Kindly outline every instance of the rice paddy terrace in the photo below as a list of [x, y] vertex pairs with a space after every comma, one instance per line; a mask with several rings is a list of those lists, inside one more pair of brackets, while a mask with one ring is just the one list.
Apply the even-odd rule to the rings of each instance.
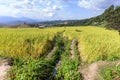
[[85, 26], [81, 26], [79, 27], [68, 27], [46, 28], [42, 29], [32, 28], [16, 28], [18, 29], [12, 28], [1, 28], [0, 31], [0, 68], [4, 68], [0, 70], [0, 80], [120, 80], [120, 37], [118, 32], [114, 30], [108, 30], [104, 28], [92, 26], [83, 27]]

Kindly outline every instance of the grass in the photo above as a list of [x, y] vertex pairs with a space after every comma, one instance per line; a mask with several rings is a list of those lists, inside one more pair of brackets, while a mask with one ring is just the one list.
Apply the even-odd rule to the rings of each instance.
[[70, 53], [70, 47], [71, 43], [70, 42], [72, 41], [68, 40], [64, 40], [65, 46], [65, 53], [64, 51], [61, 55], [61, 60], [60, 58], [61, 62], [60, 66], [56, 67], [58, 68], [57, 71], [57, 75], [55, 76], [55, 80], [81, 80], [81, 76], [79, 72], [78, 71], [78, 67], [80, 64], [79, 58], [79, 54], [77, 50], [77, 48], [75, 45], [75, 59], [71, 59], [70, 56], [71, 56]]
[[[81, 79], [80, 75], [77, 71], [78, 67], [81, 63], [92, 63], [101, 60], [109, 60], [113, 61], [119, 59], [120, 57], [120, 37], [118, 32], [114, 30], [108, 30], [102, 27], [88, 26], [87, 27], [82, 26], [80, 27], [53, 28], [47, 28], [43, 29], [31, 28], [20, 28], [16, 29], [2, 28], [0, 30], [0, 56], [2, 56], [14, 59], [14, 66], [12, 70], [13, 71], [11, 75], [10, 76], [16, 80], [35, 80], [40, 79], [41, 78], [46, 78], [46, 75], [50, 77], [53, 72], [54, 66], [56, 62], [56, 58], [57, 59], [61, 57], [61, 64], [58, 68], [58, 73], [55, 77], [56, 80], [62, 79], [62, 78], [66, 80], [79, 80]], [[68, 39], [66, 40], [62, 38], [58, 38], [56, 45], [58, 46], [58, 50], [55, 54], [50, 60], [45, 60], [44, 57], [50, 51], [52, 47], [52, 43], [55, 38], [61, 36], [58, 36], [59, 32], [62, 32], [64, 29], [63, 35], [64, 37], [68, 37]], [[78, 50], [77, 49], [77, 45], [75, 48], [76, 52], [75, 53], [75, 59], [73, 60], [70, 59], [70, 40], [72, 40], [73, 39], [77, 39], [78, 41]], [[104, 79], [107, 75], [109, 80], [111, 79], [112, 80], [113, 78], [111, 75], [114, 69], [116, 73], [114, 74], [119, 73], [119, 70], [115, 68], [105, 68], [104, 73], [106, 74], [102, 75]], [[66, 51], [62, 51], [60, 46], [61, 46], [64, 45]], [[79, 57], [79, 55], [81, 60], [80, 62]], [[51, 74], [46, 74], [46, 73], [50, 73]], [[79, 49], [80, 53], [78, 53]], [[55, 55], [58, 54], [60, 55]]]
[[119, 80], [120, 78], [120, 65], [115, 65], [117, 66], [110, 67], [106, 67], [102, 69], [101, 68], [100, 77], [101, 75], [101, 80]]
[[30, 28], [24, 29], [25, 28], [21, 29], [13, 29], [5, 28], [1, 28], [0, 31], [0, 55], [13, 58], [22, 58], [22, 59], [27, 57], [30, 58], [28, 57], [34, 58], [38, 58], [45, 53], [50, 49], [51, 49], [52, 46], [51, 43], [56, 35], [58, 35], [56, 34], [64, 29], [60, 28], [62, 29], [56, 29], [58, 28], [51, 30], [50, 28], [44, 29], [39, 29], [33, 28], [35, 29]]
[[[65, 29], [63, 28], [54, 28], [38, 29], [34, 28], [36, 29], [27, 28], [29, 29], [10, 29], [2, 28], [4, 29], [0, 29], [0, 55], [6, 56], [14, 58], [24, 58], [29, 57], [38, 58], [45, 53], [47, 53], [48, 50], [51, 49], [51, 40], [52, 42], [54, 38], [57, 33]], [[79, 49], [81, 53], [80, 55], [81, 57], [82, 62], [89, 63], [91, 63], [100, 60], [115, 60], [120, 58], [120, 37], [117, 31], [113, 30], [108, 30], [104, 28], [88, 26], [89, 27], [66, 27], [65, 30], [66, 30], [63, 35], [68, 37], [70, 40], [74, 38], [78, 39], [79, 45]], [[6, 32], [6, 33], [4, 32], [5, 30]]]
[[61, 55], [62, 51], [60, 48], [63, 43], [62, 40], [63, 40], [62, 36], [59, 36], [59, 34], [56, 38], [57, 41], [55, 47], [56, 45], [57, 49], [54, 53], [53, 55], [50, 59], [46, 59], [43, 57], [42, 57], [38, 59], [31, 59], [26, 61], [28, 62], [24, 61], [18, 61], [14, 62], [14, 64], [10, 72], [9, 71], [10, 76], [9, 74], [9, 80], [50, 80], [48, 79], [52, 80], [54, 78], [53, 74], [54, 72], [54, 68], [56, 64], [58, 59], [60, 58], [60, 53]]
[[76, 38], [78, 39], [79, 45], [79, 49], [81, 53], [80, 55], [81, 57], [82, 62], [89, 63], [90, 63], [101, 60], [115, 60], [120, 58], [120, 37], [117, 31], [113, 30], [108, 30], [104, 28], [97, 27], [93, 27], [89, 26], [87, 27], [80, 27], [66, 28], [67, 31], [64, 34], [64, 36], [68, 36], [70, 38], [68, 39]]

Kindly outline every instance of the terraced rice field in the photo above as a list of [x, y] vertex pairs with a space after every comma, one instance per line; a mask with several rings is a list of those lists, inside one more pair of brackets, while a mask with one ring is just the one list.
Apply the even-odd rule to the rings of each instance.
[[[16, 29], [2, 28], [0, 30], [0, 56], [2, 57], [1, 61], [3, 60], [10, 59], [9, 63], [11, 63], [11, 67], [9, 70], [8, 75], [8, 79], [13, 80], [94, 80], [98, 79], [102, 80], [113, 80], [120, 79], [120, 74], [119, 76], [120, 70], [119, 62], [120, 54], [120, 37], [118, 32], [114, 30], [108, 30], [104, 28], [92, 26], [83, 27], [85, 26], [81, 26], [79, 27], [69, 27], [63, 28], [65, 27], [53, 28], [46, 28], [42, 29], [32, 28], [20, 28]], [[111, 60], [114, 63], [114, 61], [118, 61], [115, 64], [111, 64]], [[104, 73], [100, 72], [104, 70]], [[106, 65], [110, 65], [111, 66], [106, 66]], [[114, 75], [109, 75], [112, 74]]]

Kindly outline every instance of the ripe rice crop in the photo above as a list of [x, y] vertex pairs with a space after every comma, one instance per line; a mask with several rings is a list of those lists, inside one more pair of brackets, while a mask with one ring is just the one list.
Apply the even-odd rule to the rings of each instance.
[[43, 53], [47, 52], [51, 47], [52, 45], [51, 46], [51, 42], [54, 38], [56, 34], [57, 36], [57, 32], [58, 32], [62, 31], [62, 27], [61, 29], [49, 29], [51, 28], [43, 29], [33, 29], [29, 28], [23, 29], [25, 28], [21, 29], [15, 29], [4, 28], [0, 29], [0, 55], [3, 56], [9, 57], [20, 58], [29, 57], [36, 58], [40, 57]]
[[87, 27], [78, 27], [66, 28], [66, 33], [65, 31], [64, 36], [68, 36], [69, 39], [75, 38], [78, 39], [79, 44], [78, 48], [79, 46], [80, 56], [82, 61], [85, 62], [89, 63], [94, 62], [100, 60], [115, 60], [119, 58], [120, 58], [120, 37], [117, 31], [113, 30], [108, 30], [104, 28], [96, 27], [89, 26]]
[[54, 38], [58, 31], [59, 32], [65, 30], [65, 31], [63, 34], [63, 36], [67, 36], [70, 39], [76, 38], [78, 40], [79, 44], [79, 48], [81, 60], [84, 62], [90, 63], [93, 62], [100, 60], [114, 60], [119, 58], [120, 54], [120, 37], [117, 31], [113, 30], [108, 30], [104, 28], [89, 26], [87, 27], [75, 27], [57, 28], [52, 28], [38, 29], [34, 28], [34, 29], [29, 28], [25, 29], [10, 29], [6, 28], [0, 29], [0, 55], [4, 56], [13, 57], [19, 57], [23, 58], [24, 57], [28, 57], [30, 56], [36, 58], [40, 57], [43, 54], [48, 51], [51, 47], [51, 42]]

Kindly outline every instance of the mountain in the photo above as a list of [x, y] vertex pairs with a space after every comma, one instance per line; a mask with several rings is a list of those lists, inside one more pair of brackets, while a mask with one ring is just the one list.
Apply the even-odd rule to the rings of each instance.
[[25, 17], [15, 18], [17, 17], [4, 16], [0, 16], [0, 25], [13, 25], [27, 23], [32, 23], [39, 22], [39, 20], [35, 20], [30, 18]]
[[40, 22], [37, 24], [41, 25], [52, 26], [89, 26], [87, 25], [96, 26], [105, 26], [106, 25], [106, 21], [104, 16], [106, 15], [105, 11], [103, 14], [93, 17], [85, 19], [79, 20], [60, 20], [48, 21]]

